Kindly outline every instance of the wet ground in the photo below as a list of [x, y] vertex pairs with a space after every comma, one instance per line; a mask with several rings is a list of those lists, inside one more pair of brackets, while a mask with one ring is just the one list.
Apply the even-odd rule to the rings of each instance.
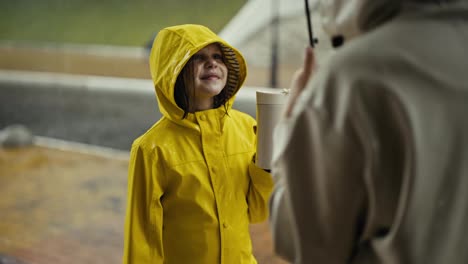
[[0, 253], [15, 257], [27, 263], [121, 263], [122, 235], [127, 161], [40, 147], [28, 147], [10, 150], [0, 148], [0, 192], [2, 196], [0, 203], [1, 220], [0, 225]]

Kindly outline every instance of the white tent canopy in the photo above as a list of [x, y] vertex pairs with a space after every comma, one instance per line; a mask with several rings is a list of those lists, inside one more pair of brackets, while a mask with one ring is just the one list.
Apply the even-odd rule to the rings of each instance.
[[[278, 48], [277, 53], [278, 65], [298, 67], [303, 61], [304, 48], [309, 44], [304, 0], [249, 0], [225, 27], [219, 35], [243, 53], [249, 65], [257, 67], [269, 67], [271, 62], [273, 35], [273, 27], [275, 18], [277, 15], [279, 19]], [[328, 37], [322, 31], [317, 11], [317, 5], [316, 0], [309, 0], [314, 33], [315, 37], [319, 39], [319, 43], [316, 47], [316, 52], [319, 61], [329, 54], [331, 50]]]

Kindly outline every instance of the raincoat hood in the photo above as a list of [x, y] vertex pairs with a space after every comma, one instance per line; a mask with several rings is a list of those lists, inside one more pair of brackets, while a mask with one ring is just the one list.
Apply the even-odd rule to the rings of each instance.
[[[404, 5], [441, 5], [447, 3], [468, 1], [466, 0], [319, 0], [319, 11], [323, 29], [331, 38], [335, 47], [341, 45], [343, 41], [347, 41], [365, 32], [374, 28], [382, 23], [387, 21], [399, 12]], [[341, 41], [336, 41], [338, 39]]]
[[157, 96], [159, 108], [163, 116], [175, 122], [182, 123], [186, 123], [191, 121], [182, 118], [184, 111], [177, 104], [174, 96], [175, 84], [178, 76], [191, 57], [200, 50], [210, 44], [215, 43], [219, 43], [223, 53], [228, 71], [228, 75], [225, 92], [229, 99], [226, 103], [228, 111], [232, 105], [235, 95], [242, 85], [246, 77], [246, 63], [241, 53], [206, 27], [200, 25], [186, 24], [166, 28], [161, 30], [155, 38], [150, 55], [150, 70]]

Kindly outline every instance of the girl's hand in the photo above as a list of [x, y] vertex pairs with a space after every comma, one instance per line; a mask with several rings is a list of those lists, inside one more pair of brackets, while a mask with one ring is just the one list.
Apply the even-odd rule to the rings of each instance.
[[288, 117], [290, 116], [292, 109], [298, 97], [304, 89], [309, 80], [316, 68], [315, 59], [313, 48], [309, 46], [306, 48], [305, 53], [304, 63], [302, 67], [295, 72], [292, 79], [289, 91], [289, 98], [285, 108], [285, 116]]

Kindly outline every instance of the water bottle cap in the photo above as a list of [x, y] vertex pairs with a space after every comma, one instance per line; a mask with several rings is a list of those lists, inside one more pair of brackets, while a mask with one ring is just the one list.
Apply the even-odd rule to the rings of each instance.
[[278, 90], [277, 92], [265, 91], [256, 91], [256, 100], [257, 104], [285, 104], [287, 100], [288, 96], [288, 94], [283, 92], [282, 90]]

